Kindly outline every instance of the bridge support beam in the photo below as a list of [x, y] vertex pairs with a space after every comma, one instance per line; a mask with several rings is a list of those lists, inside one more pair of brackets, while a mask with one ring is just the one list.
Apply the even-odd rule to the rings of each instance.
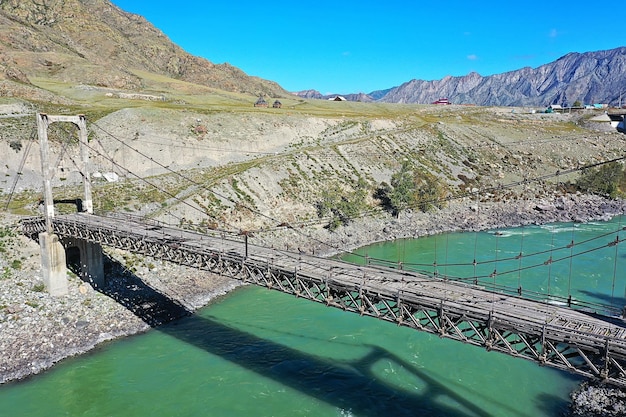
[[62, 296], [68, 294], [68, 288], [66, 262], [65, 250], [59, 240], [57, 235], [46, 232], [39, 233], [39, 239], [41, 254], [42, 271], [44, 284], [49, 293], [54, 296]]
[[80, 269], [79, 276], [82, 280], [89, 283], [95, 288], [100, 287], [104, 287], [105, 283], [104, 266], [104, 260], [102, 248], [100, 244], [81, 239], [65, 239], [64, 243], [66, 247], [74, 247], [78, 248], [80, 255], [79, 265]]

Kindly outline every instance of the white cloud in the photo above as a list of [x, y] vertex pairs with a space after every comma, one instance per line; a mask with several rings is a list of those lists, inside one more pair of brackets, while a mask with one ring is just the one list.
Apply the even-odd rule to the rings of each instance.
[[554, 38], [558, 36], [559, 34], [557, 30], [558, 29], [551, 29], [549, 33], [549, 37], [552, 38]]
[[474, 54], [471, 54], [467, 56], [468, 61], [469, 60], [472, 60], [473, 61], [478, 59], [478, 56]]

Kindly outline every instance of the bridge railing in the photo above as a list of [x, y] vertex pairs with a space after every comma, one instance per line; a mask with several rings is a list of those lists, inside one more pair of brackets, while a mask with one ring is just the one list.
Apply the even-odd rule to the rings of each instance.
[[39, 233], [44, 232], [46, 227], [44, 218], [40, 216], [33, 216], [20, 219], [19, 224], [20, 222], [21, 232], [25, 235], [32, 238], [36, 238]]
[[185, 232], [195, 234], [199, 236], [209, 236], [222, 239], [244, 243], [246, 236], [236, 233], [212, 228], [208, 226], [196, 225], [192, 225], [184, 223], [175, 225], [152, 218], [144, 216], [129, 213], [113, 212], [98, 212], [97, 215], [104, 217], [114, 218], [133, 223], [145, 225], [149, 225], [156, 229], [184, 230]]
[[570, 295], [564, 296], [553, 294], [548, 294], [519, 287], [514, 287], [487, 281], [482, 281], [473, 277], [463, 277], [449, 276], [441, 274], [434, 274], [432, 270], [430, 271], [413, 267], [408, 267], [404, 263], [377, 259], [366, 258], [366, 265], [375, 267], [399, 269], [419, 273], [440, 280], [446, 280], [465, 283], [484, 290], [498, 294], [505, 295], [512, 297], [531, 300], [547, 304], [557, 305], [574, 309], [590, 314], [596, 314], [609, 317], [623, 317], [626, 310], [626, 306], [618, 306], [575, 298]]
[[114, 212], [100, 211], [96, 211], [95, 214], [104, 217], [114, 218], [118, 218], [124, 220], [128, 220], [136, 222], [140, 222], [144, 224], [153, 226], [157, 226], [161, 227], [167, 224], [156, 219], [148, 217], [135, 214], [127, 213]]

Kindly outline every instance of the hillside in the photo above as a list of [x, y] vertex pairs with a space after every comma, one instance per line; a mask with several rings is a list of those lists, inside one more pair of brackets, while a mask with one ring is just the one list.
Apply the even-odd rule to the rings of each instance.
[[106, 0], [28, 1], [8, 0], [0, 2], [0, 75], [5, 93], [12, 88], [21, 88], [24, 94], [28, 93], [36, 99], [45, 99], [45, 93], [36, 88], [37, 80], [42, 78], [75, 85], [81, 84], [128, 90], [150, 89], [153, 83], [147, 74], [158, 75], [203, 86], [233, 92], [277, 97], [288, 95], [277, 83], [248, 76], [240, 70], [228, 64], [214, 64], [203, 58], [192, 56], [173, 43], [160, 31], [142, 17], [124, 12]]
[[[493, 188], [623, 156], [625, 135], [615, 132], [600, 132], [585, 119], [591, 115], [513, 113], [507, 108], [411, 106], [388, 104], [315, 101], [305, 103], [285, 101], [282, 109], [258, 109], [233, 102], [222, 111], [215, 111], [216, 106], [164, 106], [158, 103], [126, 106], [105, 113], [87, 113], [92, 147], [92, 172], [115, 172], [121, 180], [110, 183], [99, 177], [94, 178], [95, 208], [140, 214], [163, 220], [235, 230], [270, 229], [281, 223], [324, 226], [330, 222], [329, 213], [319, 213], [320, 203], [329, 197], [349, 200], [362, 193], [364, 200], [353, 201], [359, 214], [376, 213], [381, 203], [373, 197], [382, 183], [391, 183], [391, 178], [407, 160], [417, 169], [434, 175], [451, 196], [482, 189], [479, 195], [507, 201], [526, 194], [538, 199], [553, 195], [553, 183], [575, 180], [579, 174], [573, 173], [511, 189], [493, 192]], [[41, 178], [36, 143], [27, 156], [28, 138], [35, 127], [33, 109], [28, 107], [15, 108], [0, 121], [5, 131], [0, 146], [7, 170], [0, 184], [6, 195], [17, 184], [10, 206], [12, 213], [36, 214]], [[61, 155], [68, 131], [51, 129], [54, 151], [51, 160], [59, 162], [59, 170], [53, 182], [57, 198], [80, 198], [80, 176], [73, 163], [77, 156], [76, 145], [71, 146]], [[19, 176], [18, 170], [23, 159], [26, 163]]]

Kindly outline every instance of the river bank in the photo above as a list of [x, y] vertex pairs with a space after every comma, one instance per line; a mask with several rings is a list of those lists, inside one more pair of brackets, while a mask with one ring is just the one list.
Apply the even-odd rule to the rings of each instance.
[[239, 285], [236, 281], [212, 274], [156, 260], [147, 260], [116, 250], [107, 250], [105, 262], [106, 287], [95, 289], [70, 273], [68, 285], [69, 294], [61, 297], [51, 297], [44, 289], [37, 244], [21, 236], [14, 236], [8, 252], [21, 263], [18, 270], [7, 264], [6, 258], [0, 259], [0, 271], [4, 271], [0, 281], [0, 376], [0, 384], [14, 380], [22, 379], [45, 370], [64, 358], [85, 353], [108, 341], [146, 331], [155, 326], [191, 313], [216, 298], [227, 293]]
[[[107, 341], [145, 331], [158, 324], [190, 313], [238, 286], [236, 281], [204, 272], [113, 250], [107, 252], [109, 259], [106, 264], [107, 286], [96, 290], [74, 276], [70, 277], [69, 294], [63, 297], [51, 297], [43, 291], [38, 246], [21, 235], [4, 236], [0, 260], [0, 270], [4, 271], [0, 281], [0, 364], [0, 383], [21, 379], [45, 370], [64, 358], [86, 352]], [[376, 216], [360, 218], [333, 232], [321, 227], [307, 229], [272, 231], [253, 237], [253, 243], [268, 244], [280, 249], [297, 250], [327, 256], [375, 242], [405, 238], [411, 238], [453, 231], [474, 231], [504, 227], [557, 222], [607, 220], [626, 211], [626, 201], [581, 195], [560, 195], [536, 200], [514, 200], [496, 203], [461, 202], [431, 213], [407, 212], [397, 218], [381, 213]], [[606, 395], [603, 387], [578, 390], [573, 396], [573, 403], [578, 404], [572, 415], [594, 415], [589, 411], [608, 401], [616, 405], [620, 399], [615, 390]], [[2, 218], [2, 226], [14, 225], [16, 218]], [[19, 260], [19, 268], [15, 268], [15, 260]], [[618, 405], [610, 408], [619, 410]]]
[[285, 250], [298, 251], [320, 256], [331, 256], [341, 252], [348, 252], [356, 248], [369, 244], [406, 238], [414, 238], [456, 231], [470, 232], [509, 227], [560, 222], [572, 222], [605, 221], [626, 212], [626, 201], [602, 198], [594, 195], [572, 194], [543, 194], [541, 198], [516, 198], [498, 202], [476, 202], [472, 200], [454, 201], [444, 208], [429, 212], [413, 211], [406, 211], [395, 217], [383, 212], [376, 215], [356, 219], [334, 231], [321, 227], [303, 229], [291, 228], [268, 232], [252, 238], [251, 242]]

